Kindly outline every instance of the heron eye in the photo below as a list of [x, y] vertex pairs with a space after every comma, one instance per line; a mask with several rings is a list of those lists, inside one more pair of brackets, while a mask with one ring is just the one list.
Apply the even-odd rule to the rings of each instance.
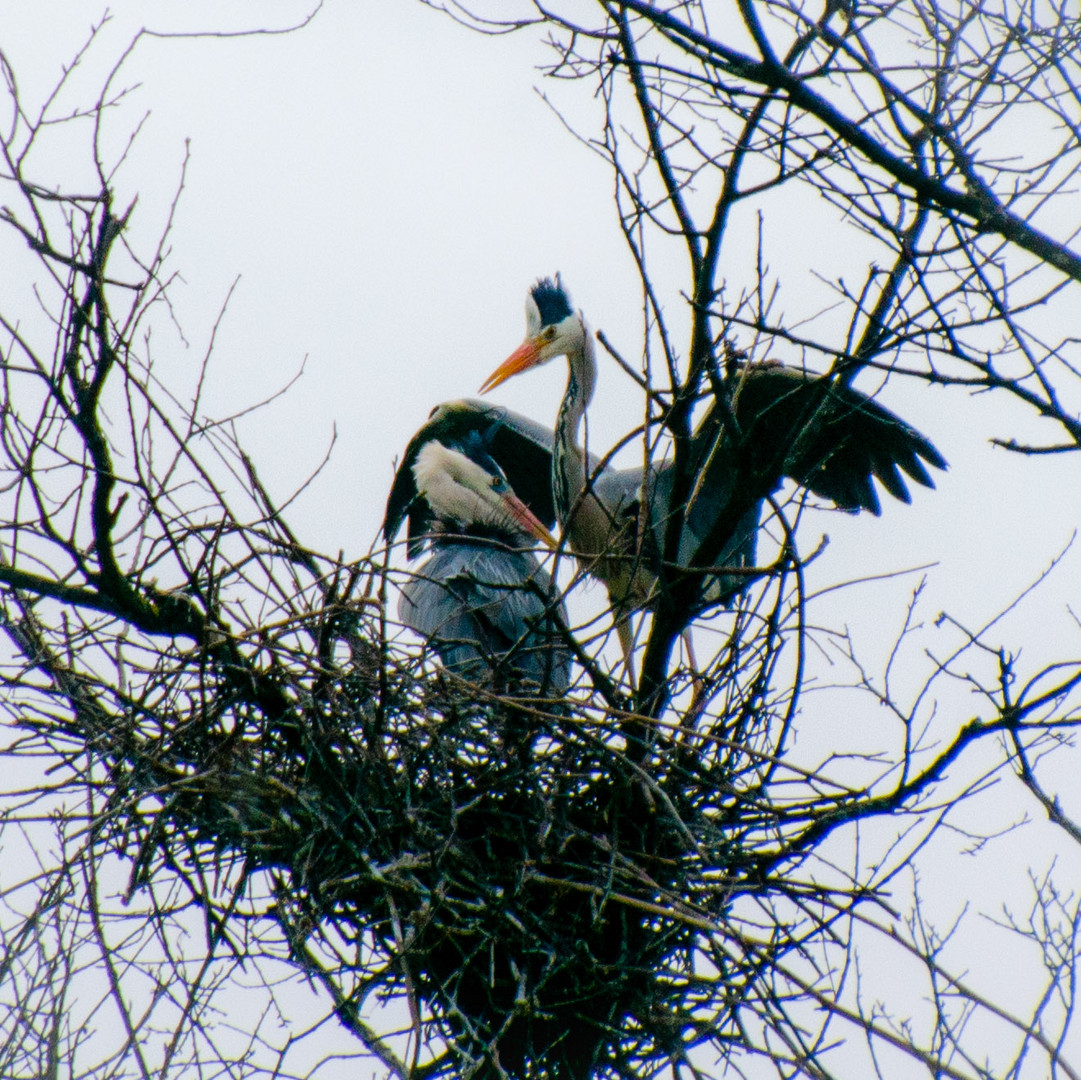
[[545, 329], [544, 337], [546, 341], [551, 341], [555, 338], [556, 334], [556, 330], [554, 326], [550, 326]]

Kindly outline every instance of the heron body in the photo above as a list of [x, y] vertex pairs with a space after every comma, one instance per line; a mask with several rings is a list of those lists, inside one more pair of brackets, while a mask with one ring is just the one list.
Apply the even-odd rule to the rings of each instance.
[[[401, 622], [426, 639], [447, 669], [475, 683], [527, 683], [544, 693], [561, 696], [570, 683], [570, 655], [563, 638], [566, 614], [552, 581], [531, 550], [538, 540], [555, 545], [543, 519], [515, 494], [491, 452], [502, 418], [498, 409], [474, 410], [451, 403], [437, 408], [409, 445], [394, 480], [384, 522], [384, 536], [391, 542], [408, 516], [408, 553], [414, 559], [428, 546], [431, 555], [401, 588], [398, 611]], [[555, 519], [541, 497], [530, 494], [550, 524]], [[546, 451], [539, 449], [541, 463], [547, 463]]]
[[[526, 297], [526, 340], [481, 386], [484, 393], [513, 376], [564, 355], [568, 362], [568, 384], [558, 412], [553, 439], [552, 484], [556, 513], [566, 536], [586, 570], [605, 581], [628, 667], [631, 653], [630, 613], [655, 602], [662, 576], [698, 574], [697, 603], [687, 604], [687, 622], [706, 603], [723, 602], [747, 586], [749, 575], [736, 572], [754, 566], [757, 534], [764, 500], [788, 477], [844, 509], [881, 513], [874, 480], [902, 502], [910, 498], [904, 475], [923, 486], [934, 487], [925, 465], [945, 469], [945, 460], [925, 437], [867, 396], [830, 379], [773, 363], [736, 365], [727, 378], [725, 403], [715, 400], [691, 434], [688, 459], [679, 474], [672, 459], [644, 469], [610, 470], [593, 476], [578, 442], [581, 423], [594, 391], [597, 370], [591, 334], [581, 313], [574, 310], [559, 277], [539, 280]], [[678, 483], [685, 496], [676, 501]]]

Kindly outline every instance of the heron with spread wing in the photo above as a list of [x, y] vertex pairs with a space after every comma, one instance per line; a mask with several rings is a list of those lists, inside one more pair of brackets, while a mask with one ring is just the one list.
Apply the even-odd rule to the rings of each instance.
[[[727, 378], [725, 402], [714, 401], [693, 432], [688, 463], [680, 482], [671, 459], [651, 468], [595, 471], [578, 444], [580, 426], [595, 389], [597, 368], [592, 339], [581, 311], [575, 311], [558, 275], [536, 282], [526, 298], [527, 338], [480, 387], [485, 393], [512, 377], [563, 355], [568, 360], [568, 381], [555, 424], [551, 458], [551, 486], [556, 518], [584, 568], [606, 584], [629, 673], [633, 654], [630, 614], [654, 603], [661, 574], [697, 572], [699, 602], [722, 602], [746, 587], [748, 575], [735, 572], [754, 565], [758, 527], [764, 502], [788, 477], [845, 510], [881, 513], [874, 480], [900, 501], [911, 501], [905, 478], [933, 488], [927, 465], [943, 470], [947, 463], [927, 438], [867, 396], [835, 380], [773, 363], [737, 365]], [[672, 505], [678, 481], [686, 497]], [[702, 608], [688, 605], [688, 621]]]

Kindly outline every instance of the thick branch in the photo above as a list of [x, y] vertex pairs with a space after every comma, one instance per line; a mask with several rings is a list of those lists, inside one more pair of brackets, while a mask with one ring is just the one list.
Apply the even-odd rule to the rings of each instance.
[[929, 176], [903, 158], [889, 151], [870, 131], [809, 88], [803, 78], [794, 74], [770, 55], [758, 60], [744, 55], [641, 0], [620, 0], [621, 6], [710, 54], [727, 71], [750, 82], [784, 94], [795, 106], [822, 122], [827, 128], [927, 204], [969, 218], [979, 231], [997, 234], [1081, 283], [1081, 258], [1006, 208], [970, 165], [958, 160], [967, 188], [962, 191], [950, 186], [945, 180]]

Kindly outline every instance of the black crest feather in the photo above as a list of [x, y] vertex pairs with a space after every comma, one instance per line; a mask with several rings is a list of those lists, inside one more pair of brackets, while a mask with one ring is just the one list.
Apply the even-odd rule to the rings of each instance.
[[570, 299], [563, 285], [559, 273], [553, 278], [543, 278], [538, 280], [531, 290], [532, 297], [540, 314], [542, 326], [556, 325], [572, 314]]

